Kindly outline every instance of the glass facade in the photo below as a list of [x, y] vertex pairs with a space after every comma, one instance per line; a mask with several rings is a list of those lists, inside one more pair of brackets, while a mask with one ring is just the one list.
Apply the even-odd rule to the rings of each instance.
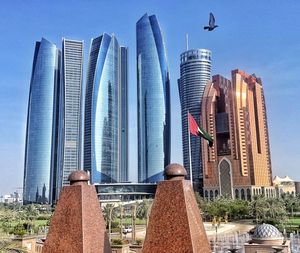
[[121, 152], [120, 151], [121, 144], [120, 131], [122, 124], [122, 120], [120, 116], [123, 111], [121, 111], [122, 77], [121, 71], [128, 68], [121, 68], [121, 63], [128, 60], [122, 61], [122, 56], [127, 57], [127, 54], [122, 55], [120, 47], [116, 38], [107, 34], [106, 34], [92, 40], [89, 59], [89, 63], [87, 75], [86, 97], [85, 104], [84, 156], [84, 169], [91, 172], [91, 183], [99, 183], [118, 182], [122, 180], [121, 176], [120, 161]]
[[24, 171], [24, 204], [33, 203], [51, 203], [53, 190], [52, 186], [57, 168], [58, 124], [59, 81], [60, 58], [60, 54], [55, 45], [44, 39], [39, 42], [36, 42], [31, 79], [30, 86], [27, 120]]
[[78, 41], [66, 39], [63, 39], [62, 46], [62, 78], [60, 106], [60, 146], [59, 169], [57, 180], [57, 194], [59, 194], [62, 186], [69, 185], [68, 176], [74, 171], [80, 169], [81, 159], [81, 111], [82, 89], [83, 54], [83, 41]]
[[170, 162], [170, 92], [169, 71], [167, 61], [165, 46], [159, 24], [155, 15], [149, 16], [146, 14], [136, 23], [137, 49], [137, 75], [138, 127], [138, 178], [139, 182], [155, 182], [163, 180], [163, 170]]
[[192, 176], [194, 184], [197, 188], [201, 187], [203, 175], [202, 173], [201, 138], [191, 135], [190, 138], [190, 148], [188, 143], [189, 141], [188, 123], [187, 116], [189, 111], [193, 115], [198, 125], [200, 125], [201, 105], [203, 95], [206, 84], [211, 78], [211, 51], [204, 49], [198, 49], [196, 50], [189, 50], [181, 54], [180, 74], [180, 78], [178, 81], [178, 85], [181, 107], [182, 129], [183, 155], [184, 166], [188, 173], [188, 178], [190, 178], [190, 168], [189, 147], [191, 151]]
[[120, 163], [121, 181], [124, 182], [128, 180], [128, 48], [126, 47], [121, 46], [120, 48], [121, 60], [121, 85], [120, 104], [121, 116], [120, 114], [121, 119], [120, 136], [121, 137], [120, 142]]
[[154, 199], [155, 194], [157, 186], [157, 184], [153, 183], [116, 183], [112, 184], [95, 184], [96, 191], [98, 196], [99, 200], [103, 202], [108, 201], [127, 201], [147, 199]]

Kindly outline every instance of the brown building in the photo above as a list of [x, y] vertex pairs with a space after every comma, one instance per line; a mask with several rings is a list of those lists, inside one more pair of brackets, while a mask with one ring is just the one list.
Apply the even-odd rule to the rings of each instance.
[[229, 80], [219, 75], [213, 76], [212, 82], [208, 83], [205, 89], [202, 104], [202, 115], [201, 124], [206, 131], [214, 138], [214, 146], [210, 149], [206, 142], [202, 142], [202, 155], [204, 171], [204, 197], [212, 199], [220, 195], [226, 195], [234, 198], [249, 199], [254, 195], [263, 194], [268, 197], [275, 196], [275, 191], [272, 185], [272, 176], [266, 111], [264, 95], [261, 80], [254, 75], [249, 75], [242, 71], [235, 69], [232, 73], [232, 82]]

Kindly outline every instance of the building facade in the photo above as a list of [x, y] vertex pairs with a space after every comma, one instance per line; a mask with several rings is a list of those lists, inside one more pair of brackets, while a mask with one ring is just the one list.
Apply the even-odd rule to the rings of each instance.
[[[84, 169], [91, 173], [91, 183], [113, 183], [127, 180], [127, 167], [125, 172], [121, 172], [120, 164], [122, 152], [120, 152], [122, 145], [122, 127], [127, 126], [122, 123], [121, 113], [127, 113], [127, 108], [121, 108], [123, 96], [122, 89], [127, 89], [127, 74], [122, 73], [122, 71], [127, 71], [127, 66], [122, 68], [121, 64], [127, 64], [127, 59], [122, 59], [127, 57], [127, 48], [121, 49], [115, 36], [104, 33], [103, 35], [92, 40], [89, 58], [89, 62], [87, 76], [85, 101], [84, 138]], [[122, 81], [126, 80], [125, 85]]]
[[115, 183], [111, 184], [107, 183], [103, 184], [95, 184], [96, 191], [100, 202], [102, 203], [109, 202], [124, 202], [136, 200], [150, 199], [154, 199], [157, 186], [157, 184], [153, 183], [132, 183], [129, 182], [125, 183]]
[[277, 195], [279, 197], [284, 194], [296, 196], [296, 186], [295, 181], [290, 178], [287, 176], [283, 177], [285, 178], [278, 177], [280, 176], [275, 176], [273, 180], [273, 184], [276, 189]]
[[254, 75], [249, 75], [242, 71], [235, 69], [232, 73], [232, 82], [219, 75], [214, 76], [212, 81], [207, 84], [204, 94], [202, 104], [202, 113], [201, 124], [206, 131], [214, 138], [214, 146], [210, 149], [203, 141], [202, 146], [202, 157], [204, 168], [204, 197], [211, 199], [215, 198], [220, 195], [243, 199], [250, 199], [254, 195], [258, 195], [262, 194], [268, 197], [275, 197], [275, 189], [272, 185], [272, 175], [265, 101], [263, 89], [261, 80]]
[[138, 178], [139, 182], [157, 182], [163, 179], [163, 170], [170, 162], [171, 138], [170, 133], [171, 129], [170, 114], [170, 88], [169, 71], [165, 46], [158, 21], [155, 15], [148, 16], [146, 13], [136, 24], [137, 58], [137, 93], [138, 109], [137, 113], [138, 121]]
[[59, 147], [59, 158], [58, 156], [59, 169], [57, 173], [56, 193], [57, 197], [62, 187], [62, 186], [69, 185], [68, 177], [72, 172], [81, 168], [81, 112], [83, 68], [83, 58], [84, 46], [83, 41], [79, 41], [67, 39], [63, 39], [62, 46], [62, 62], [60, 98], [60, 121], [59, 126], [60, 130]]
[[60, 78], [60, 52], [55, 45], [43, 38], [40, 42], [36, 42], [30, 86], [28, 107], [25, 151], [23, 197], [24, 204], [33, 203], [47, 204], [52, 202], [53, 184], [55, 178], [55, 172], [57, 171], [58, 139], [58, 122], [59, 100]]
[[128, 48], [121, 45], [120, 50], [121, 57], [120, 55], [121, 72], [120, 74], [121, 78], [121, 82], [120, 103], [120, 117], [121, 121], [119, 131], [120, 129], [120, 161], [120, 173], [121, 173], [120, 177], [121, 181], [128, 181]]
[[200, 124], [201, 109], [202, 103], [202, 98], [207, 81], [211, 80], [211, 51], [204, 49], [197, 49], [195, 50], [189, 50], [181, 54], [180, 61], [180, 77], [178, 80], [178, 86], [181, 108], [182, 131], [183, 163], [188, 173], [188, 177], [190, 180], [190, 173], [192, 170], [192, 178], [195, 190], [201, 190], [203, 183], [202, 184], [203, 172], [202, 174], [201, 138], [190, 135], [190, 146], [189, 143], [188, 118], [188, 112], [190, 112], [198, 124]]

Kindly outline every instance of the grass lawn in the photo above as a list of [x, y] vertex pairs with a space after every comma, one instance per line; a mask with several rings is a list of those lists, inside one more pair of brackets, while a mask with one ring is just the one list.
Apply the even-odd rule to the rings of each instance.
[[[128, 226], [126, 225], [131, 225], [132, 223], [132, 219], [130, 218], [123, 218], [123, 225]], [[136, 225], [144, 225], [146, 224], [146, 220], [142, 219], [136, 218]], [[114, 220], [118, 222], [121, 220], [119, 219]]]
[[296, 225], [300, 225], [300, 217], [296, 217], [292, 218], [289, 218], [288, 222], [287, 223], [287, 224]]
[[46, 226], [47, 222], [49, 221], [47, 220], [37, 220], [36, 219], [35, 224], [41, 226]]

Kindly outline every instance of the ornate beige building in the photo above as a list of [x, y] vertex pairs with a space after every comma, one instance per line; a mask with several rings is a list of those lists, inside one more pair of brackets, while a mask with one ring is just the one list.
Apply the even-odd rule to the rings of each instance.
[[275, 196], [275, 191], [272, 185], [272, 174], [270, 156], [268, 130], [264, 95], [261, 80], [254, 75], [249, 75], [242, 71], [235, 69], [232, 73], [232, 82], [229, 80], [219, 75], [213, 76], [212, 82], [208, 83], [205, 90], [202, 102], [202, 115], [201, 124], [206, 131], [214, 138], [214, 144], [213, 148], [209, 148], [206, 142], [202, 142], [202, 155], [204, 171], [204, 197], [212, 199], [220, 195], [226, 195], [234, 198], [249, 199], [254, 195], [258, 195], [262, 194], [268, 197]]
[[283, 177], [285, 178], [278, 177], [280, 176], [275, 176], [273, 180], [273, 184], [276, 189], [278, 197], [279, 196], [283, 194], [290, 194], [295, 196], [296, 194], [296, 186], [295, 181], [290, 178], [287, 176]]

